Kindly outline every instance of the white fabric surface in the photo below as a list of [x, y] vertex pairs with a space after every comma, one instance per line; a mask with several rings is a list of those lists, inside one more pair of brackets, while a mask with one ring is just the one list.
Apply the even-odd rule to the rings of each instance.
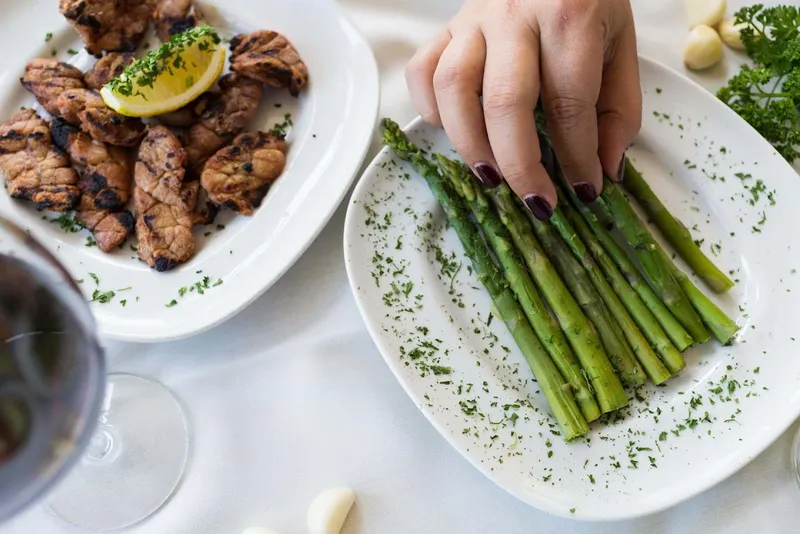
[[[700, 496], [656, 516], [623, 523], [587, 524], [551, 517], [520, 502], [498, 488], [463, 460], [425, 420], [392, 376], [364, 329], [347, 283], [342, 255], [343, 206], [297, 265], [261, 299], [227, 324], [191, 340], [154, 346], [108, 343], [111, 369], [157, 377], [175, 391], [185, 402], [193, 432], [193, 453], [184, 482], [171, 502], [153, 518], [129, 531], [136, 534], [235, 534], [252, 525], [269, 526], [283, 533], [304, 533], [306, 507], [318, 491], [331, 486], [351, 485], [358, 497], [345, 526], [344, 533], [588, 533], [707, 532], [753, 533], [796, 532], [800, 523], [800, 496], [791, 472], [790, 447], [795, 427], [742, 471]], [[414, 117], [403, 81], [403, 66], [418, 45], [435, 33], [461, 4], [458, 0], [342, 0], [341, 6], [370, 40], [381, 68], [383, 96], [382, 113], [403, 123]], [[634, 0], [641, 52], [681, 70], [681, 47], [686, 32], [681, 0]], [[39, 504], [0, 529], [5, 534], [54, 534], [80, 532], [63, 525]], [[725, 78], [725, 67], [715, 74], [693, 77], [711, 89]]]

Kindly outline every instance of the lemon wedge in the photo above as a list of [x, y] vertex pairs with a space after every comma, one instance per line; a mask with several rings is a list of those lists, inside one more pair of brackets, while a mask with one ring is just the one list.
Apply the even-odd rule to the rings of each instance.
[[101, 89], [101, 94], [107, 106], [123, 115], [133, 117], [150, 117], [177, 110], [190, 103], [211, 87], [221, 75], [225, 65], [226, 51], [217, 33], [209, 25], [202, 25], [175, 36], [171, 40], [130, 65], [124, 72]]

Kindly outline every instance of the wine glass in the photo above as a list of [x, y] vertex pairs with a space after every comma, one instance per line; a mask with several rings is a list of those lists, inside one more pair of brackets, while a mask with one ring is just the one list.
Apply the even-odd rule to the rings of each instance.
[[123, 529], [151, 516], [170, 499], [182, 478], [189, 452], [188, 426], [180, 402], [157, 381], [128, 374], [105, 374], [105, 360], [89, 305], [70, 275], [33, 237], [0, 217], [0, 522], [47, 494], [46, 506], [59, 517], [80, 527], [101, 531]]

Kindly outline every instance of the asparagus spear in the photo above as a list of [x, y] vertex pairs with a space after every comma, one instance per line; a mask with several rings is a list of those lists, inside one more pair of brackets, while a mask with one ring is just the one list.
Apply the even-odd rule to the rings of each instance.
[[731, 342], [739, 330], [739, 326], [730, 318], [700, 290], [694, 284], [674, 263], [667, 255], [665, 251], [659, 245], [659, 250], [664, 262], [669, 265], [677, 281], [698, 313], [717, 339], [724, 344]]
[[602, 412], [607, 413], [625, 406], [628, 402], [627, 398], [619, 379], [616, 375], [597, 333], [559, 276], [534, 235], [529, 220], [521, 209], [515, 203], [513, 194], [507, 184], [503, 183], [488, 192], [498, 212], [503, 223], [509, 231], [515, 244], [538, 287], [544, 296], [580, 362], [581, 366], [588, 377]]
[[437, 153], [437, 163], [442, 173], [466, 202], [499, 262], [507, 283], [515, 295], [522, 309], [551, 358], [571, 388], [587, 423], [600, 417], [601, 412], [578, 362], [559, 327], [548, 310], [526, 268], [520, 259], [510, 236], [484, 194], [472, 177], [472, 173], [468, 168]]
[[715, 292], [722, 293], [730, 289], [733, 285], [731, 279], [720, 270], [697, 246], [687, 228], [669, 212], [631, 162], [627, 159], [625, 171], [625, 187], [639, 202], [652, 220], [661, 231], [669, 242], [697, 275], [701, 277]]
[[[592, 231], [594, 235], [619, 269], [624, 277], [639, 296], [649, 311], [654, 315], [674, 346], [681, 352], [692, 346], [693, 340], [643, 278], [625, 253], [603, 227], [591, 210], [579, 201], [575, 201], [574, 205]], [[632, 311], [635, 318], [639, 315]], [[669, 370], [675, 371], [668, 365]]]
[[437, 200], [444, 210], [450, 223], [455, 230], [482, 283], [490, 295], [497, 311], [514, 338], [540, 386], [567, 440], [583, 435], [588, 431], [588, 424], [581, 413], [569, 388], [539, 341], [494, 262], [476, 226], [470, 221], [468, 213], [460, 198], [447, 181], [442, 178], [436, 167], [426, 159], [418, 147], [412, 143], [395, 122], [384, 118], [382, 132], [384, 143], [390, 146], [399, 157], [408, 162], [426, 181]]
[[[685, 365], [684, 359], [672, 344], [656, 319], [627, 281], [586, 223], [568, 201], [565, 199], [560, 202], [559, 209], [578, 236], [571, 246], [573, 253], [581, 253], [578, 246], [582, 240], [591, 256], [605, 276], [604, 278], [598, 273], [593, 276], [600, 276], [600, 280], [595, 284], [598, 289], [604, 284], [609, 285], [613, 296], [619, 297], [628, 313], [623, 314], [616, 310], [619, 303], [614, 297], [605, 302], [625, 332], [628, 340], [650, 379], [656, 384], [662, 383], [672, 374], [678, 373]], [[636, 345], [641, 346], [643, 341], [626, 323], [632, 320], [637, 325], [649, 343], [637, 352]], [[655, 348], [661, 358], [660, 360], [651, 352], [650, 345]], [[584, 266], [589, 269], [590, 261], [584, 261]], [[554, 223], [558, 229], [558, 224], [554, 219]]]
[[632, 387], [642, 385], [646, 380], [646, 376], [637, 361], [623, 334], [581, 265], [572, 255], [555, 230], [548, 222], [532, 220], [534, 232], [561, 277], [587, 316], [595, 326], [605, 349], [623, 384]]
[[647, 228], [632, 208], [620, 190], [609, 179], [605, 177], [603, 191], [597, 202], [613, 219], [618, 228], [631, 244], [643, 270], [643, 274], [652, 288], [660, 297], [676, 318], [689, 333], [695, 341], [702, 343], [710, 338], [708, 331], [676, 280], [670, 267], [658, 252], [658, 246]]

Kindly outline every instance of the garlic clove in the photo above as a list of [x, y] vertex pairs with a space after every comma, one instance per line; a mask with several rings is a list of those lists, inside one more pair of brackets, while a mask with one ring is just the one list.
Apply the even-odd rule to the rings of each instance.
[[355, 500], [355, 495], [352, 489], [345, 487], [338, 487], [325, 490], [316, 496], [309, 506], [307, 517], [307, 525], [310, 534], [339, 534], [346, 517]]
[[721, 22], [724, 16], [727, 6], [726, 0], [684, 0], [685, 7], [690, 30], [699, 25], [705, 25], [710, 27], [714, 27]]
[[722, 59], [723, 53], [723, 46], [721, 38], [713, 28], [705, 25], [698, 25], [688, 34], [684, 48], [684, 62], [689, 69], [696, 70], [701, 70], [709, 68], [715, 65]]
[[718, 28], [718, 32], [723, 42], [732, 49], [739, 50], [745, 50], [741, 37], [741, 30], [749, 25], [746, 23], [735, 24], [732, 20], [728, 19], [720, 22]]

